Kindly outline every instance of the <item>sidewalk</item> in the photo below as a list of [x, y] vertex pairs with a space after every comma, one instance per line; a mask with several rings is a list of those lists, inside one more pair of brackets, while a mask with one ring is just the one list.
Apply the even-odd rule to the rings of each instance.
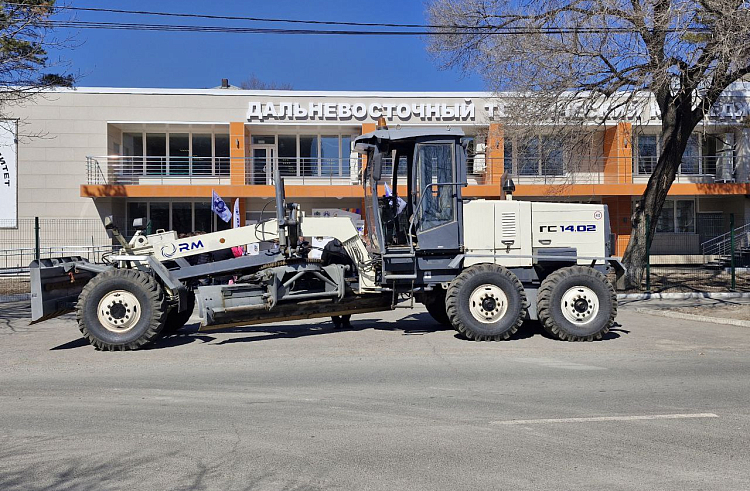
[[738, 298], [695, 298], [673, 299], [649, 299], [645, 300], [631, 299], [620, 299], [619, 304], [620, 309], [631, 309], [637, 312], [641, 313], [701, 322], [735, 325], [745, 327], [750, 327], [750, 298], [746, 297]]

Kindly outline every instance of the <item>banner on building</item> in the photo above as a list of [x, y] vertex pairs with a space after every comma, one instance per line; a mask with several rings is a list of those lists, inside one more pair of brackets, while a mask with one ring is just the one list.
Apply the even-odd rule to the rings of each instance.
[[18, 222], [18, 183], [17, 179], [18, 175], [17, 160], [17, 132], [18, 124], [17, 120], [0, 120], [0, 229], [5, 228], [17, 228]]

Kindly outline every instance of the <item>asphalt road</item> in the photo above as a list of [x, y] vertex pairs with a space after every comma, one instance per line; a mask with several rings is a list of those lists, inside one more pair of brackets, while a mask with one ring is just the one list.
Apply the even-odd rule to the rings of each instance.
[[0, 304], [0, 490], [72, 489], [250, 489], [275, 490], [354, 489], [663, 490], [750, 490], [750, 328], [703, 324], [635, 313], [630, 307], [621, 308], [618, 327], [604, 340], [591, 343], [564, 343], [547, 338], [533, 322], [525, 326], [511, 341], [479, 344], [455, 338], [453, 331], [443, 330], [421, 310], [355, 317], [354, 331], [334, 330], [330, 322], [298, 322], [203, 334], [190, 327], [185, 334], [139, 352], [103, 353], [82, 342], [71, 315], [30, 327], [25, 304]]

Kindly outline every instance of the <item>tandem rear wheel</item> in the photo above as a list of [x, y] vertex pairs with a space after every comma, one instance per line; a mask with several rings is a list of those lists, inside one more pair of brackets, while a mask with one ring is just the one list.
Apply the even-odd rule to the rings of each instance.
[[538, 294], [537, 308], [539, 320], [546, 331], [561, 340], [576, 341], [589, 341], [602, 339], [614, 323], [617, 312], [617, 299], [615, 290], [604, 274], [590, 267], [577, 265], [560, 269], [549, 275], [541, 284]]
[[164, 290], [152, 276], [138, 270], [122, 269], [112, 269], [99, 274], [90, 280], [83, 289], [76, 307], [76, 316], [81, 333], [96, 349], [114, 351], [135, 350], [155, 340], [159, 335], [164, 327], [167, 316]]
[[446, 300], [447, 314], [454, 328], [469, 339], [478, 340], [500, 340], [507, 339], [514, 334], [523, 322], [527, 314], [528, 303], [523, 286], [515, 274], [502, 266], [495, 264], [477, 264], [466, 269], [452, 281], [447, 291]]

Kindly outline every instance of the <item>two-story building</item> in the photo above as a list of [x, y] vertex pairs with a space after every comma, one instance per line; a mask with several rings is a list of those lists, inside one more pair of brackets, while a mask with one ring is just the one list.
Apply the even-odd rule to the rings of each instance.
[[[643, 191], [659, 151], [659, 118], [652, 113], [597, 128], [591, 153], [579, 159], [550, 135], [513, 137], [496, 118], [497, 98], [488, 93], [245, 91], [229, 87], [212, 89], [156, 89], [90, 88], [62, 89], [44, 94], [9, 112], [20, 120], [18, 151], [19, 182], [18, 199], [20, 217], [72, 218], [114, 216], [119, 223], [128, 224], [136, 217], [148, 217], [154, 229], [173, 229], [179, 232], [208, 231], [230, 226], [215, 216], [209, 203], [214, 190], [230, 205], [239, 198], [240, 213], [246, 224], [272, 216], [274, 190], [271, 170], [276, 164], [285, 180], [287, 196], [300, 203], [307, 214], [341, 213], [362, 220], [363, 194], [359, 173], [362, 163], [351, 147], [355, 136], [374, 130], [378, 117], [385, 117], [389, 125], [459, 125], [470, 138], [469, 184], [464, 195], [482, 198], [500, 197], [500, 176], [507, 171], [516, 183], [515, 199], [562, 200], [606, 203], [609, 208], [618, 254], [622, 254], [629, 238], [632, 205]], [[716, 224], [734, 214], [738, 222], [750, 221], [750, 130], [747, 123], [749, 86], [737, 85], [730, 102], [721, 105], [695, 130], [657, 226], [660, 236], [681, 236], [678, 248], [663, 253], [698, 254], [700, 242], [716, 234]]]

